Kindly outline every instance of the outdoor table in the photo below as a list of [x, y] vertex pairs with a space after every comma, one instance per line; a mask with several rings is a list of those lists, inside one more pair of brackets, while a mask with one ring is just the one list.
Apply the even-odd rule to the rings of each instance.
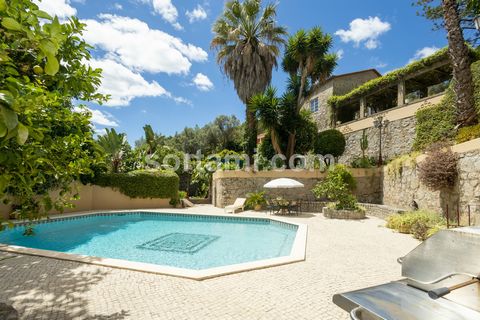
[[278, 199], [277, 200], [277, 204], [279, 208], [276, 214], [283, 214], [290, 213], [290, 208], [291, 202], [287, 200], [280, 198]]

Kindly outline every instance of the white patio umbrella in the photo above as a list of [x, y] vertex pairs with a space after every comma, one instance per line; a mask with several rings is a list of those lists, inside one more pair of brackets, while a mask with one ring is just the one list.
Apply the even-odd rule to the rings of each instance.
[[286, 189], [299, 188], [303, 188], [304, 186], [305, 185], [293, 179], [285, 178], [278, 178], [280, 179], [275, 179], [267, 183], [263, 186], [264, 188], [273, 189]]

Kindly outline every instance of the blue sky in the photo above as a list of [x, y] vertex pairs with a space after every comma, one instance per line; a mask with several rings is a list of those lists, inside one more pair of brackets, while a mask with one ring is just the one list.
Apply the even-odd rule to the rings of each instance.
[[[46, 11], [64, 18], [70, 15], [76, 15], [87, 24], [86, 40], [94, 46], [92, 66], [104, 68], [105, 76], [101, 92], [112, 94], [112, 101], [103, 106], [89, 105], [93, 113], [94, 126], [99, 132], [106, 127], [114, 127], [121, 132], [126, 132], [131, 143], [142, 136], [144, 124], [151, 124], [155, 131], [168, 135], [173, 134], [187, 126], [203, 125], [211, 121], [219, 114], [235, 115], [243, 121], [245, 109], [238, 97], [230, 81], [225, 78], [215, 60], [215, 53], [208, 48], [212, 37], [211, 27], [216, 18], [221, 14], [225, 1], [218, 0], [42, 0], [40, 6]], [[416, 15], [417, 8], [413, 7], [410, 0], [395, 1], [375, 0], [338, 0], [334, 1], [280, 0], [278, 4], [278, 23], [287, 27], [291, 34], [299, 29], [319, 26], [334, 37], [334, 50], [341, 56], [335, 75], [374, 67], [384, 73], [404, 65], [413, 59], [425, 56], [446, 45], [444, 32], [434, 31], [430, 22]], [[283, 91], [286, 75], [279, 69], [273, 74], [272, 84]]]

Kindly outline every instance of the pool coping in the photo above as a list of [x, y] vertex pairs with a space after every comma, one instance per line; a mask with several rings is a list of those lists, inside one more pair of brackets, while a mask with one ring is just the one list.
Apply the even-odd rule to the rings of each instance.
[[[171, 214], [205, 216], [233, 218], [244, 218], [262, 220], [271, 220], [297, 226], [297, 232], [291, 250], [290, 255], [286, 256], [218, 267], [199, 270], [180, 268], [168, 266], [109, 258], [105, 258], [75, 254], [4, 244], [0, 243], [0, 251], [14, 253], [58, 259], [108, 267], [130, 270], [177, 277], [195, 280], [204, 280], [227, 275], [284, 265], [306, 260], [307, 225], [284, 220], [280, 217], [261, 217], [245, 214], [240, 215], [211, 213], [207, 214], [200, 213], [178, 212], [172, 210], [172, 212], [159, 211], [154, 209], [140, 209], [138, 210], [107, 210], [78, 213], [72, 213], [53, 216], [48, 220], [54, 220], [99, 214], [100, 213], [115, 214], [119, 214], [131, 212], [151, 212], [159, 214]], [[15, 222], [15, 224], [21, 224], [24, 222]]]

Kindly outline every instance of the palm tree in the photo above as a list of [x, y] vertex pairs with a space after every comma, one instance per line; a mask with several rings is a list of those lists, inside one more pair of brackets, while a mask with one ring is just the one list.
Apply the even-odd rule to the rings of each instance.
[[263, 92], [265, 93], [255, 95], [250, 99], [249, 106], [250, 111], [255, 112], [257, 118], [260, 122], [263, 129], [269, 132], [273, 148], [277, 154], [283, 154], [280, 144], [279, 131], [281, 128], [281, 119], [280, 100], [276, 96], [276, 89], [270, 86]]
[[148, 147], [147, 150], [147, 154], [149, 155], [153, 154], [156, 150], [158, 146], [158, 142], [156, 138], [156, 136], [151, 126], [152, 125], [145, 125], [143, 128], [145, 135], [145, 141]]
[[126, 139], [126, 135], [123, 133], [117, 133], [114, 128], [110, 129], [107, 128], [105, 134], [98, 137], [97, 141], [102, 150], [108, 155], [111, 161], [112, 172], [118, 173], [121, 165], [125, 146], [127, 142]]
[[[232, 80], [238, 95], [242, 102], [247, 105], [250, 98], [254, 95], [263, 92], [269, 84], [271, 80], [273, 68], [277, 66], [277, 59], [281, 52], [280, 47], [285, 44], [286, 29], [277, 25], [275, 20], [276, 14], [276, 5], [270, 3], [262, 10], [260, 0], [246, 0], [242, 2], [234, 0], [226, 3], [223, 15], [218, 18], [213, 27], [214, 37], [211, 43], [211, 47], [217, 50], [217, 62], [222, 68], [227, 77]], [[247, 108], [246, 116], [247, 122], [247, 152], [252, 162], [256, 142], [256, 121], [254, 113]]]
[[455, 91], [457, 99], [457, 124], [461, 127], [473, 125], [477, 123], [478, 119], [474, 101], [474, 92], [472, 76], [470, 65], [471, 64], [468, 47], [467, 47], [460, 24], [460, 20], [457, 0], [442, 0], [443, 13], [449, 46], [449, 54], [453, 69], [453, 76], [455, 83]]
[[[284, 70], [290, 74], [290, 78], [289, 89], [297, 95], [295, 114], [299, 114], [304, 102], [310, 91], [309, 84], [313, 85], [323, 83], [331, 76], [334, 69], [336, 67], [338, 58], [336, 54], [328, 53], [332, 46], [332, 37], [328, 34], [324, 34], [319, 27], [313, 27], [310, 31], [300, 30], [294, 35], [289, 38], [284, 59], [282, 65]], [[295, 128], [289, 133], [287, 151], [287, 158], [294, 154], [295, 146]]]

